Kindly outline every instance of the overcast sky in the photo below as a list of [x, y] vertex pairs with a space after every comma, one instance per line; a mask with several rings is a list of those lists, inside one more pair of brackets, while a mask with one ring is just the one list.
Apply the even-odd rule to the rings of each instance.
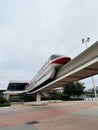
[[[88, 46], [92, 45], [96, 41], [98, 40], [98, 0], [0, 0], [0, 88], [6, 88], [8, 84], [9, 80], [31, 80], [36, 74], [48, 57], [53, 54], [63, 54], [69, 56], [73, 58], [83, 51], [86, 46], [81, 43], [81, 39], [84, 38], [90, 37], [91, 39], [90, 43], [88, 43]], [[91, 87], [91, 79], [83, 80], [88, 88]], [[98, 81], [97, 81], [95, 76], [96, 85], [98, 85]]]

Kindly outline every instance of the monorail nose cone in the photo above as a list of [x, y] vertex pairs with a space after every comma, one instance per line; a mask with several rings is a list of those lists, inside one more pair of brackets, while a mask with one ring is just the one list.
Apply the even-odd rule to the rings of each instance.
[[70, 57], [61, 57], [59, 58], [54, 60], [52, 63], [60, 64], [64, 64], [68, 63], [71, 59]]

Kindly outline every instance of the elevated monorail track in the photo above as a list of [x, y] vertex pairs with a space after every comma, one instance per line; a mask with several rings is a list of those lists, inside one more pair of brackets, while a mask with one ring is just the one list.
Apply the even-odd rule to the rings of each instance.
[[57, 74], [53, 82], [46, 84], [48, 85], [43, 86], [40, 88], [34, 91], [32, 89], [32, 93], [35, 93], [40, 92], [38, 93], [45, 91], [47, 91], [51, 89], [60, 87], [68, 83], [78, 81], [85, 78], [98, 74], [98, 41], [95, 43], [80, 54], [77, 56], [72, 60], [68, 63], [59, 69]]
[[68, 83], [78, 81], [91, 76], [98, 74], [98, 41], [84, 51], [69, 62], [63, 66], [58, 70], [54, 80], [49, 83], [47, 83], [47, 84], [33, 89], [33, 86], [30, 87], [30, 92], [29, 89], [26, 89], [22, 91], [7, 91], [3, 92], [6, 94], [15, 93], [23, 93], [25, 92], [29, 94], [34, 93], [39, 93], [50, 90], [56, 88], [60, 87]]

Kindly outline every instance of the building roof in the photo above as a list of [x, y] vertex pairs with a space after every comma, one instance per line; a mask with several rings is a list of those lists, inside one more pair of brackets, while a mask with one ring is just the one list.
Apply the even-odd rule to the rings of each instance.
[[17, 80], [11, 80], [11, 82], [10, 80], [7, 88], [7, 91], [10, 91], [8, 90], [13, 91], [20, 91], [24, 90], [26, 85], [27, 85], [29, 81], [25, 81]]

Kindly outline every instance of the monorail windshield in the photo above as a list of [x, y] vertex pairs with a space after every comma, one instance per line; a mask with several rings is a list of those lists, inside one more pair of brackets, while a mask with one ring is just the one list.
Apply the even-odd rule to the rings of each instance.
[[52, 60], [56, 58], [63, 56], [61, 55], [53, 55], [49, 58]]

